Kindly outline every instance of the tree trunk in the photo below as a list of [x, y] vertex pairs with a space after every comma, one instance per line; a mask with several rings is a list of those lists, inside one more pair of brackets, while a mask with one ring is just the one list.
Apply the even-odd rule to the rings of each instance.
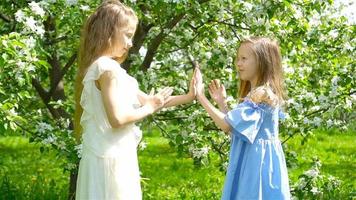
[[75, 200], [76, 188], [77, 179], [78, 175], [78, 171], [79, 163], [76, 164], [76, 169], [70, 172], [69, 188], [68, 195], [68, 200]]

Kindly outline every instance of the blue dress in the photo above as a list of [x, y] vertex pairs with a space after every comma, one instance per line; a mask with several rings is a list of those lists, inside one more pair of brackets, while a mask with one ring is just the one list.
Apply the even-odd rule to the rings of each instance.
[[279, 107], [273, 107], [265, 103], [256, 103], [246, 97], [243, 102], [237, 105], [234, 109], [227, 113], [225, 119], [231, 127], [231, 141], [229, 161], [222, 197], [223, 200], [281, 200], [290, 199], [290, 192], [287, 169], [283, 150], [278, 136], [279, 130], [278, 124], [279, 118], [284, 118], [284, 114]]

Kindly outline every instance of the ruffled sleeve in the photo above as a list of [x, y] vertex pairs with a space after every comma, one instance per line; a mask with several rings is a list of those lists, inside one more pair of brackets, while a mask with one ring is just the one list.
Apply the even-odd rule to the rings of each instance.
[[[113, 60], [108, 57], [101, 57], [95, 61], [88, 69], [84, 78], [83, 79], [82, 83], [84, 87], [82, 92], [81, 99], [80, 103], [83, 109], [83, 113], [81, 119], [81, 123], [92, 118], [99, 122], [103, 127], [107, 128], [111, 127], [107, 119], [107, 115], [99, 116], [101, 113], [105, 113], [103, 106], [104, 105], [100, 105], [101, 100], [101, 96], [98, 89], [95, 84], [95, 80], [98, 80], [103, 73], [107, 71], [113, 72], [114, 77], [118, 83], [119, 82], [124, 79], [126, 72], [125, 70], [121, 68], [117, 62]], [[117, 84], [123, 87], [118, 90], [124, 90], [124, 84]]]
[[283, 121], [285, 120], [286, 116], [284, 112], [280, 109], [279, 108], [278, 115], [279, 119]]
[[97, 60], [96, 60], [88, 70], [83, 80], [83, 85], [86, 82], [94, 80], [98, 80], [101, 75], [105, 72], [107, 71], [111, 71], [114, 72], [115, 76], [121, 76], [127, 73], [126, 72], [126, 71], [120, 67], [118, 63], [108, 57], [101, 57]]
[[242, 139], [243, 140], [252, 144], [254, 142], [263, 120], [261, 108], [256, 104], [252, 102], [247, 101], [243, 101], [245, 102], [240, 103], [236, 108], [227, 113], [225, 119], [229, 125], [230, 125], [232, 130], [231, 129], [232, 134]]

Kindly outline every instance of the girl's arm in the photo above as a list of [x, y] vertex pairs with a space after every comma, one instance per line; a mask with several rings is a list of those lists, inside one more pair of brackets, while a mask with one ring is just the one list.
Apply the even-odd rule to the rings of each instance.
[[[166, 107], [171, 107], [192, 102], [195, 98], [196, 94], [195, 87], [195, 81], [194, 77], [195, 77], [196, 70], [195, 69], [191, 80], [190, 83], [189, 90], [190, 91], [186, 94], [174, 96], [170, 96], [165, 102], [164, 106], [162, 107], [168, 108]], [[141, 91], [139, 91], [138, 98], [142, 105], [149, 97], [150, 96]]]
[[164, 105], [165, 108], [179, 105], [184, 104], [190, 103], [191, 102], [195, 99], [195, 95], [192, 95], [188, 93], [188, 94], [181, 95], [175, 96], [171, 96], [167, 98], [169, 99], [167, 99], [165, 104]]
[[197, 98], [198, 100], [207, 112], [209, 116], [213, 119], [214, 123], [222, 130], [227, 133], [231, 132], [230, 131], [230, 126], [224, 119], [226, 115], [224, 112], [222, 112], [212, 105], [206, 97], [205, 95], [201, 95], [197, 96]]
[[[189, 93], [187, 94], [175, 96], [172, 96], [168, 97], [165, 101], [165, 103], [163, 107], [170, 107], [179, 105], [188, 103], [194, 100], [196, 96]], [[141, 104], [143, 105], [150, 97], [150, 96], [142, 91], [139, 91], [138, 96], [138, 98]]]
[[200, 70], [198, 69], [196, 73], [195, 80], [196, 78], [196, 84], [197, 98], [207, 112], [208, 114], [213, 120], [218, 127], [225, 132], [228, 133], [230, 132], [230, 125], [226, 122], [224, 118], [225, 118], [226, 114], [222, 112], [213, 106], [206, 97], [204, 93], [204, 86], [202, 80], [202, 76]]
[[152, 94], [150, 98], [138, 109], [127, 109], [127, 107], [122, 101], [121, 103], [121, 98], [117, 98], [116, 94], [118, 89], [116, 85], [116, 81], [114, 77], [113, 72], [107, 71], [102, 74], [98, 80], [100, 87], [104, 106], [110, 125], [114, 128], [119, 128], [127, 124], [141, 120], [147, 116], [154, 113], [158, 110], [163, 107], [165, 101], [169, 97], [172, 92], [171, 88], [166, 88], [162, 90], [162, 91], [155, 95]]

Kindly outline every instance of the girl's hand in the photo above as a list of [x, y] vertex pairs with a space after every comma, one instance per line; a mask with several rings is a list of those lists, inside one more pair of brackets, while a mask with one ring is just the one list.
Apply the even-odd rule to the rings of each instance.
[[197, 94], [196, 92], [196, 94], [198, 99], [204, 96], [204, 87], [203, 80], [201, 72], [199, 68], [196, 68], [195, 79], [196, 84], [195, 85]]
[[147, 106], [149, 109], [151, 114], [155, 112], [156, 112], [163, 107], [166, 101], [171, 95], [173, 91], [173, 89], [169, 87], [166, 87], [156, 94], [154, 94], [154, 89], [152, 89], [148, 97], [145, 102], [144, 106]]
[[226, 91], [224, 85], [220, 83], [220, 80], [216, 79], [213, 79], [209, 85], [209, 93], [213, 100], [219, 105], [223, 105], [226, 100], [227, 94], [226, 96]]
[[191, 99], [192, 100], [194, 100], [196, 96], [196, 92], [197, 93], [195, 85], [196, 81], [196, 73], [197, 69], [195, 69], [191, 80], [190, 83], [188, 95]]

